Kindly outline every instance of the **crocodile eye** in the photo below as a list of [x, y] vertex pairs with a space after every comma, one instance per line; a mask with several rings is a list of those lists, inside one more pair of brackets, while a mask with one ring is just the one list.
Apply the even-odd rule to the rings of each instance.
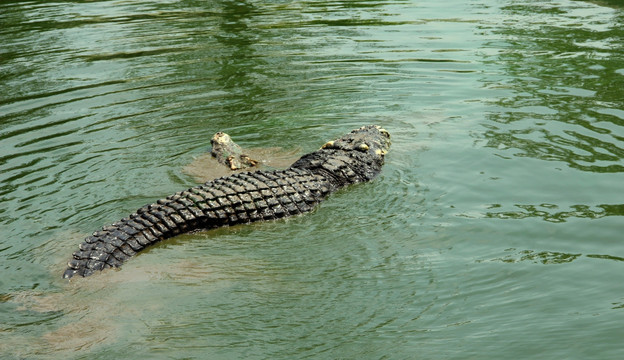
[[334, 146], [334, 141], [330, 141], [326, 143], [320, 148], [322, 149], [326, 149], [335, 147]]
[[361, 143], [355, 148], [360, 151], [365, 151], [369, 150], [369, 146], [365, 143]]

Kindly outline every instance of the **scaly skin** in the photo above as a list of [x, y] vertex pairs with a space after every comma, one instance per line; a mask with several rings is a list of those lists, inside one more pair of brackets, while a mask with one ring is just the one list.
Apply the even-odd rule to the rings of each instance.
[[263, 171], [240, 173], [206, 182], [143, 207], [124, 219], [107, 226], [87, 237], [73, 256], [63, 277], [70, 278], [76, 275], [88, 276], [99, 270], [121, 266], [124, 261], [149, 245], [181, 233], [264, 220], [270, 220], [304, 213], [311, 210], [330, 193], [350, 184], [373, 180], [379, 173], [390, 144], [388, 132], [375, 125], [360, 128], [336, 140], [326, 143], [321, 149], [303, 156], [287, 169], [278, 171]]

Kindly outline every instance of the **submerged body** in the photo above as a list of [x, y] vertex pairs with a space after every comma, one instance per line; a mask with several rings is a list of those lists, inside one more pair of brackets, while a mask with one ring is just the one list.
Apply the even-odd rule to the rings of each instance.
[[240, 173], [210, 181], [175, 194], [139, 209], [129, 216], [103, 228], [85, 239], [73, 256], [63, 277], [70, 278], [76, 275], [88, 276], [99, 270], [121, 266], [124, 261], [149, 245], [181, 233], [249, 222], [275, 219], [304, 213], [311, 210], [330, 193], [350, 184], [369, 181], [379, 174], [390, 145], [389, 133], [376, 125], [361, 127], [336, 140], [326, 143], [321, 149], [303, 156], [287, 169], [278, 171], [263, 171]]

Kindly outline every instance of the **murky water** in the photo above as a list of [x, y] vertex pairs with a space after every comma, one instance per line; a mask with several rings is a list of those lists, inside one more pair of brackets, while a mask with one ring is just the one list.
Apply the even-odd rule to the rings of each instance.
[[[0, 4], [0, 310], [0, 358], [116, 359], [121, 358], [179, 359], [408, 358], [515, 358], [620, 359], [624, 351], [624, 240], [624, 10], [614, 1], [350, 1], [167, 1], [13, 2]], [[225, 130], [243, 146], [283, 160], [312, 150], [354, 128], [373, 122], [391, 132], [393, 144], [382, 175], [373, 183], [355, 186], [335, 194], [312, 214], [286, 220], [233, 227], [173, 238], [143, 252], [118, 270], [68, 282], [60, 279], [67, 259], [86, 234], [123, 217], [144, 204], [190, 186], [207, 173], [198, 170], [213, 133]]]

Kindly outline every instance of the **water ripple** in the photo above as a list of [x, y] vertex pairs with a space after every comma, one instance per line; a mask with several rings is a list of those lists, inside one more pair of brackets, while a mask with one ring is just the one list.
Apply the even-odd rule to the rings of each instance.
[[[612, 281], [622, 263], [621, 229], [622, 203], [617, 197], [623, 168], [623, 133], [621, 12], [582, 1], [538, 2], [435, 2], [350, 0], [269, 2], [237, 1], [165, 1], [13, 2], [0, 4], [0, 78], [0, 256], [3, 278], [0, 282], [0, 322], [9, 339], [0, 343], [0, 356], [25, 357], [142, 357], [284, 358], [411, 358], [417, 350], [422, 358], [519, 357], [585, 358], [620, 353], [622, 295]], [[376, 181], [333, 194], [318, 210], [302, 217], [181, 236], [152, 247], [119, 270], [81, 281], [61, 282], [60, 274], [69, 254], [86, 234], [164, 196], [195, 184], [181, 169], [208, 150], [210, 137], [217, 131], [229, 132], [245, 147], [279, 148], [305, 153], [363, 123], [378, 123], [391, 131], [393, 144], [383, 171]]]

